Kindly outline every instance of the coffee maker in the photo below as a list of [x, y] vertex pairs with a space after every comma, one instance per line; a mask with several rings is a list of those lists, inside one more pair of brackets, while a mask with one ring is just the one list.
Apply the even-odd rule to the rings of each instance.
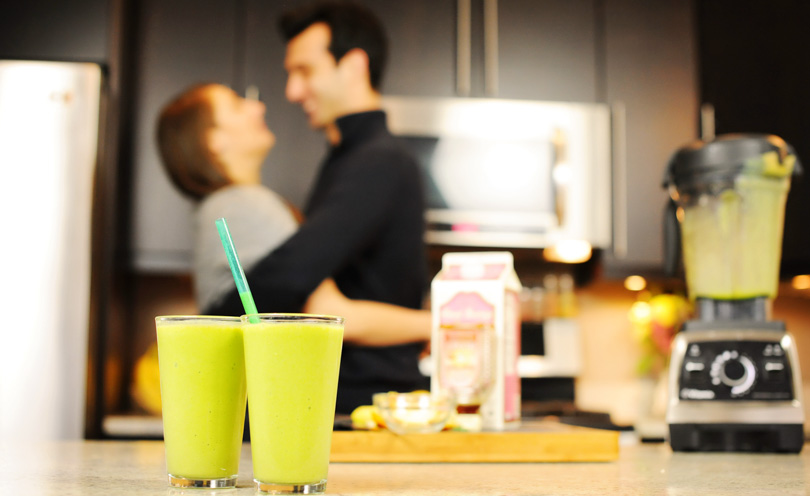
[[695, 305], [696, 319], [687, 322], [673, 340], [669, 373], [669, 397], [666, 417], [673, 451], [739, 451], [800, 452], [804, 443], [801, 377], [795, 341], [782, 322], [770, 320], [771, 302], [777, 292], [785, 204], [792, 176], [801, 170], [792, 147], [775, 135], [736, 134], [720, 136], [710, 141], [697, 141], [677, 150], [669, 162], [664, 181], [676, 210], [675, 229], [666, 230], [679, 236], [667, 235], [668, 259], [681, 246], [688, 293]]

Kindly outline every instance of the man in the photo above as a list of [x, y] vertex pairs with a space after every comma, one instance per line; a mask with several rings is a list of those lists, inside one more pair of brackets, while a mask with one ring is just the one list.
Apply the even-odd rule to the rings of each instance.
[[[423, 196], [418, 166], [397, 140], [388, 133], [384, 114], [380, 109], [380, 86], [386, 55], [386, 40], [381, 25], [368, 10], [352, 4], [329, 2], [286, 13], [279, 24], [287, 46], [285, 67], [288, 72], [287, 99], [302, 106], [312, 128], [323, 131], [331, 147], [304, 211], [306, 221], [290, 239], [258, 263], [247, 275], [259, 311], [301, 311], [310, 293], [325, 279], [331, 277], [348, 298], [389, 303], [419, 309], [427, 282], [424, 246]], [[371, 404], [371, 395], [377, 391], [425, 389], [427, 381], [418, 371], [418, 356], [428, 335], [416, 340], [412, 334], [391, 346], [369, 347], [345, 343], [342, 357], [337, 412], [347, 413], [360, 404]], [[234, 289], [221, 305], [207, 309], [207, 313], [241, 314], [241, 303]], [[397, 335], [387, 335], [386, 343], [396, 343]], [[383, 326], [378, 332], [382, 335], [393, 332]]]

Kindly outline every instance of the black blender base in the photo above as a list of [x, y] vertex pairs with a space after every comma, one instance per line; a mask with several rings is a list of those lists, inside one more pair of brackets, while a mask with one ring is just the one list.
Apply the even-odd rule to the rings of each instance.
[[670, 424], [670, 443], [673, 451], [730, 452], [770, 452], [797, 453], [801, 451], [804, 444], [803, 424], [721, 424]]

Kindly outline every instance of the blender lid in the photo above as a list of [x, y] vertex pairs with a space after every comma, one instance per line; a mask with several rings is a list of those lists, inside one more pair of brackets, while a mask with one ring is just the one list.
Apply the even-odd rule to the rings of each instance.
[[686, 183], [703, 180], [716, 180], [723, 177], [729, 178], [739, 174], [747, 161], [773, 151], [777, 157], [776, 166], [784, 167], [795, 161], [792, 171], [793, 176], [801, 173], [801, 167], [792, 146], [778, 136], [763, 134], [724, 134], [711, 141], [696, 140], [676, 151], [669, 162], [662, 185], [666, 188], [672, 185], [680, 186]]

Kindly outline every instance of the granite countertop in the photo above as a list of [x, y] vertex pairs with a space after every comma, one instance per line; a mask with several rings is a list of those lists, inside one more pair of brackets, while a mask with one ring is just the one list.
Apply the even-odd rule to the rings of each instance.
[[[646, 494], [687, 495], [702, 494], [742, 496], [752, 494], [805, 495], [810, 481], [810, 451], [806, 447], [800, 455], [775, 454], [673, 453], [667, 444], [640, 444], [623, 439], [618, 461], [601, 463], [447, 464], [334, 463], [330, 465], [327, 494], [358, 495], [527, 495], [550, 494], [580, 495], [601, 494]], [[165, 475], [164, 447], [162, 441], [67, 441], [43, 443], [0, 444], [0, 495], [92, 495], [167, 494], [223, 495], [255, 494], [251, 478], [250, 445], [243, 446], [239, 484], [237, 490], [173, 490], [168, 487]]]

